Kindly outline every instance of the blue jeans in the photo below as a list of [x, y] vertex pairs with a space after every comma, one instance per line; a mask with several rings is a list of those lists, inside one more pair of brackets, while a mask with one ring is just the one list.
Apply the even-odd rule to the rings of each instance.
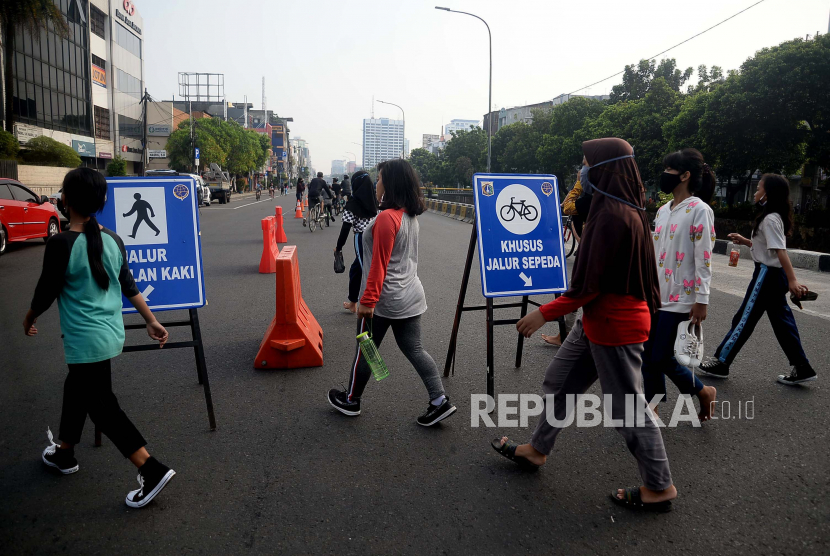
[[680, 313], [659, 310], [653, 317], [649, 339], [644, 345], [643, 364], [642, 371], [644, 382], [644, 392], [646, 399], [650, 401], [657, 394], [666, 394], [665, 377], [668, 376], [682, 394], [696, 395], [703, 389], [703, 385], [690, 369], [677, 363], [674, 357], [674, 345], [677, 333], [677, 327], [681, 322], [689, 320], [689, 313], [685, 312]]
[[743, 301], [738, 311], [733, 318], [731, 329], [715, 352], [715, 357], [728, 366], [732, 363], [746, 341], [750, 337], [762, 315], [766, 312], [775, 335], [790, 364], [794, 366], [809, 363], [803, 349], [795, 320], [786, 298], [789, 289], [788, 280], [783, 269], [755, 263], [755, 269]]

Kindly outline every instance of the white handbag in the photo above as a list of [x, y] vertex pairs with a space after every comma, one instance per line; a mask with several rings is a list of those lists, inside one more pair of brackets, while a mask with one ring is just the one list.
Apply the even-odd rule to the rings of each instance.
[[693, 325], [690, 319], [682, 322], [678, 325], [676, 338], [674, 346], [674, 357], [679, 364], [693, 369], [699, 367], [703, 357], [704, 349], [702, 329], [700, 324]]

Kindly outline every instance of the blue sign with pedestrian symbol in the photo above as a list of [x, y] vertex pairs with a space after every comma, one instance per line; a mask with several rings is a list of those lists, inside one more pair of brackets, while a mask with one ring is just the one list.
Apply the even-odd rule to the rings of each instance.
[[[197, 184], [194, 178], [187, 176], [165, 177], [154, 178], [108, 178], [108, 193], [106, 203], [98, 219], [102, 225], [116, 232], [122, 239], [125, 245], [129, 267], [138, 288], [149, 307], [154, 311], [198, 308], [205, 305], [204, 283], [201, 250]], [[122, 313], [137, 312], [127, 300], [122, 299]]]
[[491, 174], [475, 174], [472, 179], [475, 199], [478, 249], [480, 259], [482, 291], [485, 297], [523, 296], [563, 292], [568, 289], [561, 221], [558, 182], [554, 175]]

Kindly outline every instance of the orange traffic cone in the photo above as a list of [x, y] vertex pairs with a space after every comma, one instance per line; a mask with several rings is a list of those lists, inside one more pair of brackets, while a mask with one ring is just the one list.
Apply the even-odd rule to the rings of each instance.
[[302, 204], [298, 199], [295, 214], [295, 219], [303, 219], [303, 215]]
[[307, 198], [304, 198], [303, 201], [303, 207], [306, 209], [308, 209], [308, 202]]

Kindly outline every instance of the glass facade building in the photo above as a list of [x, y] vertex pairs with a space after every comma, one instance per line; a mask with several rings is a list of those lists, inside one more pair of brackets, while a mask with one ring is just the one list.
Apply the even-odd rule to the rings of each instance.
[[88, 40], [87, 0], [55, 0], [65, 18], [68, 28], [67, 37], [61, 37], [50, 23], [47, 29], [34, 35], [21, 29], [16, 30], [14, 40], [13, 69], [13, 110], [17, 122], [33, 125], [44, 128], [84, 135], [92, 135], [90, 91], [90, 66]]

